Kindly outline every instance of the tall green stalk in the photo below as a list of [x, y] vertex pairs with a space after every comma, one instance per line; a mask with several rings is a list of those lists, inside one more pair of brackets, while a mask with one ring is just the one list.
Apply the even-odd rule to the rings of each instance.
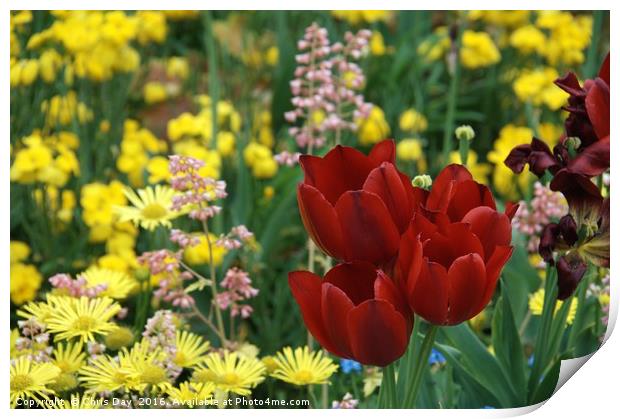
[[528, 385], [528, 399], [532, 400], [539, 383], [545, 366], [544, 359], [549, 343], [550, 333], [557, 300], [558, 289], [557, 284], [557, 270], [553, 266], [548, 266], [545, 282], [545, 291], [542, 315], [538, 330], [535, 346], [534, 355], [534, 361]]
[[412, 374], [408, 377], [409, 381], [406, 388], [405, 396], [402, 407], [415, 407], [415, 405], [424, 375], [425, 372], [428, 367], [428, 360], [434, 342], [438, 327], [434, 325], [430, 325], [421, 346], [419, 356], [416, 361]]
[[212, 126], [212, 141], [215, 142], [217, 134], [217, 104], [219, 100], [219, 84], [217, 71], [218, 67], [216, 44], [213, 34], [213, 23], [210, 10], [203, 12], [203, 22], [205, 29], [205, 46], [207, 50], [208, 64], [208, 93], [211, 100]]
[[396, 386], [395, 375], [395, 363], [393, 363], [383, 368], [383, 375], [382, 379], [380, 396], [379, 405], [380, 408], [396, 408], [397, 406]]
[[452, 140], [454, 131], [456, 107], [457, 107], [458, 91], [458, 87], [460, 79], [460, 50], [463, 28], [459, 27], [457, 37], [454, 42], [453, 49], [451, 53], [455, 55], [453, 58], [453, 70], [450, 81], [448, 95], [448, 99], [445, 123], [444, 124], [444, 132], [442, 153], [442, 157], [444, 164], [449, 164], [449, 156], [452, 149]]

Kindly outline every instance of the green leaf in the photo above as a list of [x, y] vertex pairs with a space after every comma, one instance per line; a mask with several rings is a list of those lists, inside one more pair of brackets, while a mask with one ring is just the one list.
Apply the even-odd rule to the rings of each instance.
[[298, 213], [297, 209], [295, 205], [296, 199], [296, 187], [291, 187], [285, 190], [285, 194], [278, 203], [268, 219], [260, 237], [260, 241], [264, 257], [269, 254], [279, 233], [281, 232], [283, 226], [289, 223], [289, 217], [292, 212], [296, 214]]
[[440, 332], [445, 339], [452, 346], [460, 349], [462, 356], [459, 364], [474, 378], [485, 388], [495, 395], [502, 407], [513, 407], [519, 404], [521, 397], [517, 394], [513, 385], [496, 358], [489, 352], [485, 346], [469, 327], [468, 325], [463, 323], [457, 326], [447, 327], [440, 328]]
[[558, 381], [561, 363], [559, 358], [552, 366], [548, 372], [544, 376], [538, 387], [534, 393], [530, 404], [535, 404], [539, 403], [548, 399], [552, 396]]
[[454, 368], [455, 378], [463, 384], [463, 389], [461, 397], [469, 401], [468, 407], [478, 408], [482, 406], [486, 403], [494, 406], [509, 407], [509, 403], [502, 403], [497, 395], [489, 388], [471, 371], [465, 367], [462, 353], [457, 349], [447, 345], [435, 343], [435, 348], [440, 351], [447, 361], [449, 365]]
[[496, 356], [501, 366], [510, 379], [514, 384], [516, 395], [520, 397], [521, 406], [526, 404], [526, 378], [525, 373], [526, 369], [523, 349], [511, 307], [509, 295], [503, 295], [498, 300], [495, 306], [492, 324], [492, 341]]
[[511, 306], [516, 324], [521, 324], [527, 312], [528, 295], [537, 289], [540, 283], [538, 273], [529, 263], [527, 254], [524, 248], [520, 246], [515, 246], [512, 257], [502, 271], [502, 276], [504, 279], [501, 284], [502, 290], [502, 295], [511, 295]]

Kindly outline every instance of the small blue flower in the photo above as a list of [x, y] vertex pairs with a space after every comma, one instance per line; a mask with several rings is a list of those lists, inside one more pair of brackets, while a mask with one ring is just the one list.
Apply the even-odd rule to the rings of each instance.
[[340, 361], [340, 365], [342, 370], [345, 374], [348, 374], [352, 372], [359, 372], [363, 369], [360, 363], [356, 361], [342, 358]]
[[529, 367], [532, 367], [534, 363], [534, 355], [532, 355], [528, 358], [528, 362], [527, 363]]
[[446, 362], [446, 360], [444, 356], [437, 350], [433, 348], [431, 353], [429, 356], [429, 363], [430, 365], [437, 364], [442, 364]]

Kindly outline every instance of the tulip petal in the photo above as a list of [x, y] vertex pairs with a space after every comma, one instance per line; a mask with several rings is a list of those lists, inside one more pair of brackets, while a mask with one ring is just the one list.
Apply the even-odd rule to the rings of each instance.
[[369, 173], [375, 166], [369, 158], [359, 151], [350, 147], [336, 146], [322, 158], [308, 155], [304, 155], [300, 157], [300, 163], [305, 174], [304, 183], [316, 187], [333, 206], [339, 198], [345, 191], [361, 189]]
[[569, 162], [567, 167], [570, 172], [587, 176], [588, 177], [595, 177], [606, 171], [610, 166], [610, 137], [606, 136], [586, 147]]
[[454, 192], [454, 185], [463, 181], [473, 179], [470, 173], [463, 165], [451, 164], [443, 169], [435, 179], [426, 203], [426, 209], [433, 211], [445, 211]]
[[610, 53], [608, 52], [599, 70], [598, 77], [605, 81], [607, 85], [610, 85]]
[[489, 302], [494, 292], [502, 269], [512, 255], [513, 247], [511, 246], [497, 246], [491, 257], [486, 261], [486, 288], [479, 301], [474, 312], [479, 313]]
[[374, 365], [382, 367], [388, 365], [402, 356], [406, 349], [408, 342], [407, 326], [404, 317], [389, 303], [382, 300], [369, 300], [351, 310], [348, 317], [349, 331], [349, 336], [355, 359], [364, 365]]
[[415, 213], [411, 221], [411, 228], [415, 236], [420, 235], [421, 241], [425, 242], [424, 241], [431, 237], [434, 233], [438, 231], [438, 226], [432, 222], [420, 212]]
[[447, 322], [448, 308], [448, 275], [445, 268], [438, 263], [430, 262], [425, 262], [422, 266], [419, 278], [413, 291], [409, 296], [409, 301], [411, 309], [426, 320], [437, 325], [443, 325]]
[[448, 302], [449, 306], [448, 319], [448, 324], [454, 325], [469, 319], [475, 315], [474, 311], [481, 297], [486, 292], [486, 271], [484, 263], [479, 254], [469, 254], [456, 259], [448, 271], [449, 291]]
[[324, 278], [324, 281], [333, 285], [344, 292], [354, 305], [358, 305], [367, 300], [374, 298], [374, 284], [377, 277], [377, 270], [373, 265], [367, 262], [353, 262], [351, 263], [342, 263], [337, 265], [328, 271]]
[[389, 211], [378, 195], [365, 191], [348, 191], [342, 195], [336, 204], [335, 209], [341, 224], [344, 241], [347, 245], [349, 252], [348, 256], [350, 260], [363, 260], [379, 265], [390, 261], [397, 253], [400, 238], [400, 234], [390, 215]]
[[465, 223], [454, 223], [449, 225], [441, 232], [435, 233], [429, 240], [424, 243], [424, 254], [430, 261], [440, 263], [447, 270], [458, 257], [472, 253], [476, 253], [484, 257], [484, 249], [478, 237], [470, 230], [470, 226]]
[[447, 209], [448, 216], [452, 222], [460, 222], [466, 214], [472, 209], [477, 207], [484, 206], [496, 209], [495, 202], [490, 191], [486, 186], [472, 180], [466, 180], [455, 186], [453, 196]]
[[595, 132], [599, 139], [610, 135], [610, 87], [600, 78], [594, 81], [587, 94], [585, 101], [586, 110]]
[[504, 212], [511, 222], [518, 209], [520, 204], [509, 201], [505, 203], [505, 210]]
[[388, 139], [380, 142], [375, 145], [370, 152], [368, 156], [373, 162], [375, 166], [379, 165], [383, 162], [387, 162], [394, 163], [396, 156], [396, 149], [394, 141], [390, 139]]
[[294, 297], [300, 308], [301, 313], [307, 328], [317, 341], [327, 350], [335, 353], [336, 349], [329, 338], [327, 331], [324, 325], [321, 310], [321, 286], [322, 282], [319, 276], [307, 271], [295, 271], [289, 273], [288, 278], [289, 286]]
[[403, 289], [413, 290], [418, 279], [423, 261], [423, 249], [419, 234], [418, 235], [413, 222], [401, 238], [396, 270], [396, 279]]
[[344, 292], [332, 284], [324, 282], [322, 285], [322, 291], [321, 306], [323, 322], [330, 340], [337, 351], [338, 356], [346, 358], [352, 358], [353, 354], [350, 349], [350, 345], [348, 335], [348, 329], [347, 318], [348, 314], [354, 307], [354, 305]]
[[412, 191], [408, 194], [406, 188], [413, 189], [410, 183], [403, 184], [400, 176], [397, 170], [393, 164], [384, 162], [378, 167], [371, 171], [363, 186], [363, 190], [374, 193], [380, 197], [385, 204], [400, 232], [404, 232], [408, 226], [413, 214], [413, 209], [411, 205], [411, 199]]
[[396, 285], [383, 271], [379, 270], [374, 285], [375, 300], [385, 300], [394, 306], [403, 316], [406, 320], [406, 321], [409, 328], [412, 324], [411, 312], [401, 291]]
[[314, 241], [324, 252], [337, 259], [346, 259], [346, 252], [342, 232], [336, 211], [332, 205], [326, 200], [319, 190], [311, 186], [304, 184], [300, 184], [298, 188], [298, 192], [297, 196], [299, 209], [304, 226]]
[[577, 254], [574, 253], [565, 255], [559, 258], [557, 265], [558, 300], [565, 300], [573, 294], [586, 271], [588, 266], [586, 262]]
[[498, 212], [488, 207], [477, 207], [468, 212], [463, 218], [463, 223], [469, 223], [471, 227], [471, 231], [478, 237], [483, 246], [486, 260], [490, 258], [494, 251], [496, 246], [507, 245], [510, 243], [512, 236], [512, 230], [510, 221], [507, 216], [503, 213]]

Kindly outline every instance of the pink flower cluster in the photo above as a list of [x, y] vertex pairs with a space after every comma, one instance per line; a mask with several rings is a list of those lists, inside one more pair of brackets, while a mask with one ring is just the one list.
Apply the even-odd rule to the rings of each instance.
[[[294, 109], [285, 114], [286, 120], [291, 123], [302, 120], [303, 125], [299, 127], [291, 127], [288, 132], [295, 137], [299, 147], [319, 147], [324, 144], [326, 133], [330, 131], [337, 132], [344, 130], [356, 131], [355, 120], [368, 115], [373, 105], [365, 102], [363, 95], [358, 93], [365, 83], [365, 77], [359, 65], [354, 62], [367, 53], [367, 47], [371, 34], [369, 30], [361, 30], [354, 34], [348, 31], [345, 35], [345, 44], [338, 42], [330, 44], [327, 29], [320, 27], [316, 22], [306, 29], [304, 36], [297, 44], [300, 54], [296, 55], [297, 67], [294, 74], [295, 78], [290, 84]], [[317, 118], [316, 112], [324, 114], [321, 118]]]
[[333, 401], [332, 404], [332, 409], [354, 409], [358, 407], [359, 401], [358, 400], [353, 398], [353, 397], [350, 393], [346, 393], [341, 401]]
[[297, 152], [293, 153], [285, 150], [280, 153], [275, 155], [274, 158], [279, 165], [284, 166], [292, 167], [298, 164], [301, 153]]
[[235, 317], [240, 315], [243, 318], [248, 318], [253, 311], [252, 307], [246, 304], [240, 304], [241, 301], [254, 297], [258, 294], [259, 290], [251, 286], [252, 282], [247, 272], [246, 272], [235, 267], [228, 270], [220, 285], [226, 290], [221, 292], [217, 296], [217, 303], [222, 310], [231, 309], [231, 315]]
[[560, 218], [569, 210], [565, 199], [561, 193], [555, 192], [538, 182], [534, 183], [534, 198], [528, 203], [525, 201], [521, 201], [519, 207], [513, 220], [514, 227], [529, 238], [527, 247], [529, 252], [535, 253], [538, 251], [539, 237], [544, 227], [554, 219]]
[[162, 364], [171, 378], [176, 378], [181, 373], [182, 368], [178, 367], [174, 362], [177, 350], [176, 343], [176, 326], [174, 322], [174, 316], [172, 312], [168, 310], [158, 310], [152, 317], [148, 319], [142, 337], [149, 343], [151, 350], [161, 347], [166, 355], [166, 359]]
[[201, 242], [198, 236], [186, 233], [184, 231], [177, 229], [171, 229], [170, 240], [175, 243], [180, 247], [184, 249], [188, 247], [192, 247], [197, 245]]
[[49, 344], [49, 333], [46, 332], [46, 324], [39, 322], [36, 318], [32, 317], [27, 320], [21, 320], [17, 322], [18, 326], [21, 330], [21, 336], [15, 340], [15, 348], [19, 351], [28, 352], [27, 356], [32, 360], [36, 362], [44, 362], [49, 361], [53, 349]]
[[86, 280], [83, 276], [80, 276], [76, 279], [71, 278], [71, 276], [67, 274], [57, 274], [48, 279], [53, 287], [59, 290], [62, 290], [72, 297], [80, 297], [85, 296], [89, 298], [94, 298], [98, 296], [107, 289], [107, 284], [99, 284], [92, 287], [88, 287]]
[[221, 211], [221, 207], [209, 203], [213, 201], [227, 197], [225, 182], [206, 177], [200, 175], [199, 171], [204, 165], [204, 161], [190, 157], [173, 155], [169, 157], [169, 170], [172, 175], [170, 182], [172, 188], [181, 192], [173, 197], [172, 210], [179, 211], [189, 207], [189, 217], [195, 219], [203, 221], [213, 217]]
[[106, 347], [103, 343], [91, 341], [86, 344], [89, 357], [88, 361], [91, 362], [91, 361], [96, 359], [97, 357], [105, 354]]
[[220, 236], [216, 242], [217, 246], [225, 247], [226, 249], [231, 250], [237, 249], [241, 247], [243, 243], [247, 242], [254, 237], [253, 233], [249, 231], [245, 225], [240, 225], [232, 228], [230, 232], [226, 235]]
[[166, 302], [170, 302], [174, 307], [191, 308], [195, 303], [194, 298], [186, 292], [183, 286], [184, 281], [190, 280], [194, 277], [190, 272], [182, 270], [180, 261], [182, 256], [182, 251], [174, 252], [164, 249], [143, 253], [138, 259], [139, 263], [148, 267], [149, 271], [152, 275], [157, 275], [161, 274], [162, 278], [159, 280], [158, 287], [153, 294], [156, 298], [159, 298]]

